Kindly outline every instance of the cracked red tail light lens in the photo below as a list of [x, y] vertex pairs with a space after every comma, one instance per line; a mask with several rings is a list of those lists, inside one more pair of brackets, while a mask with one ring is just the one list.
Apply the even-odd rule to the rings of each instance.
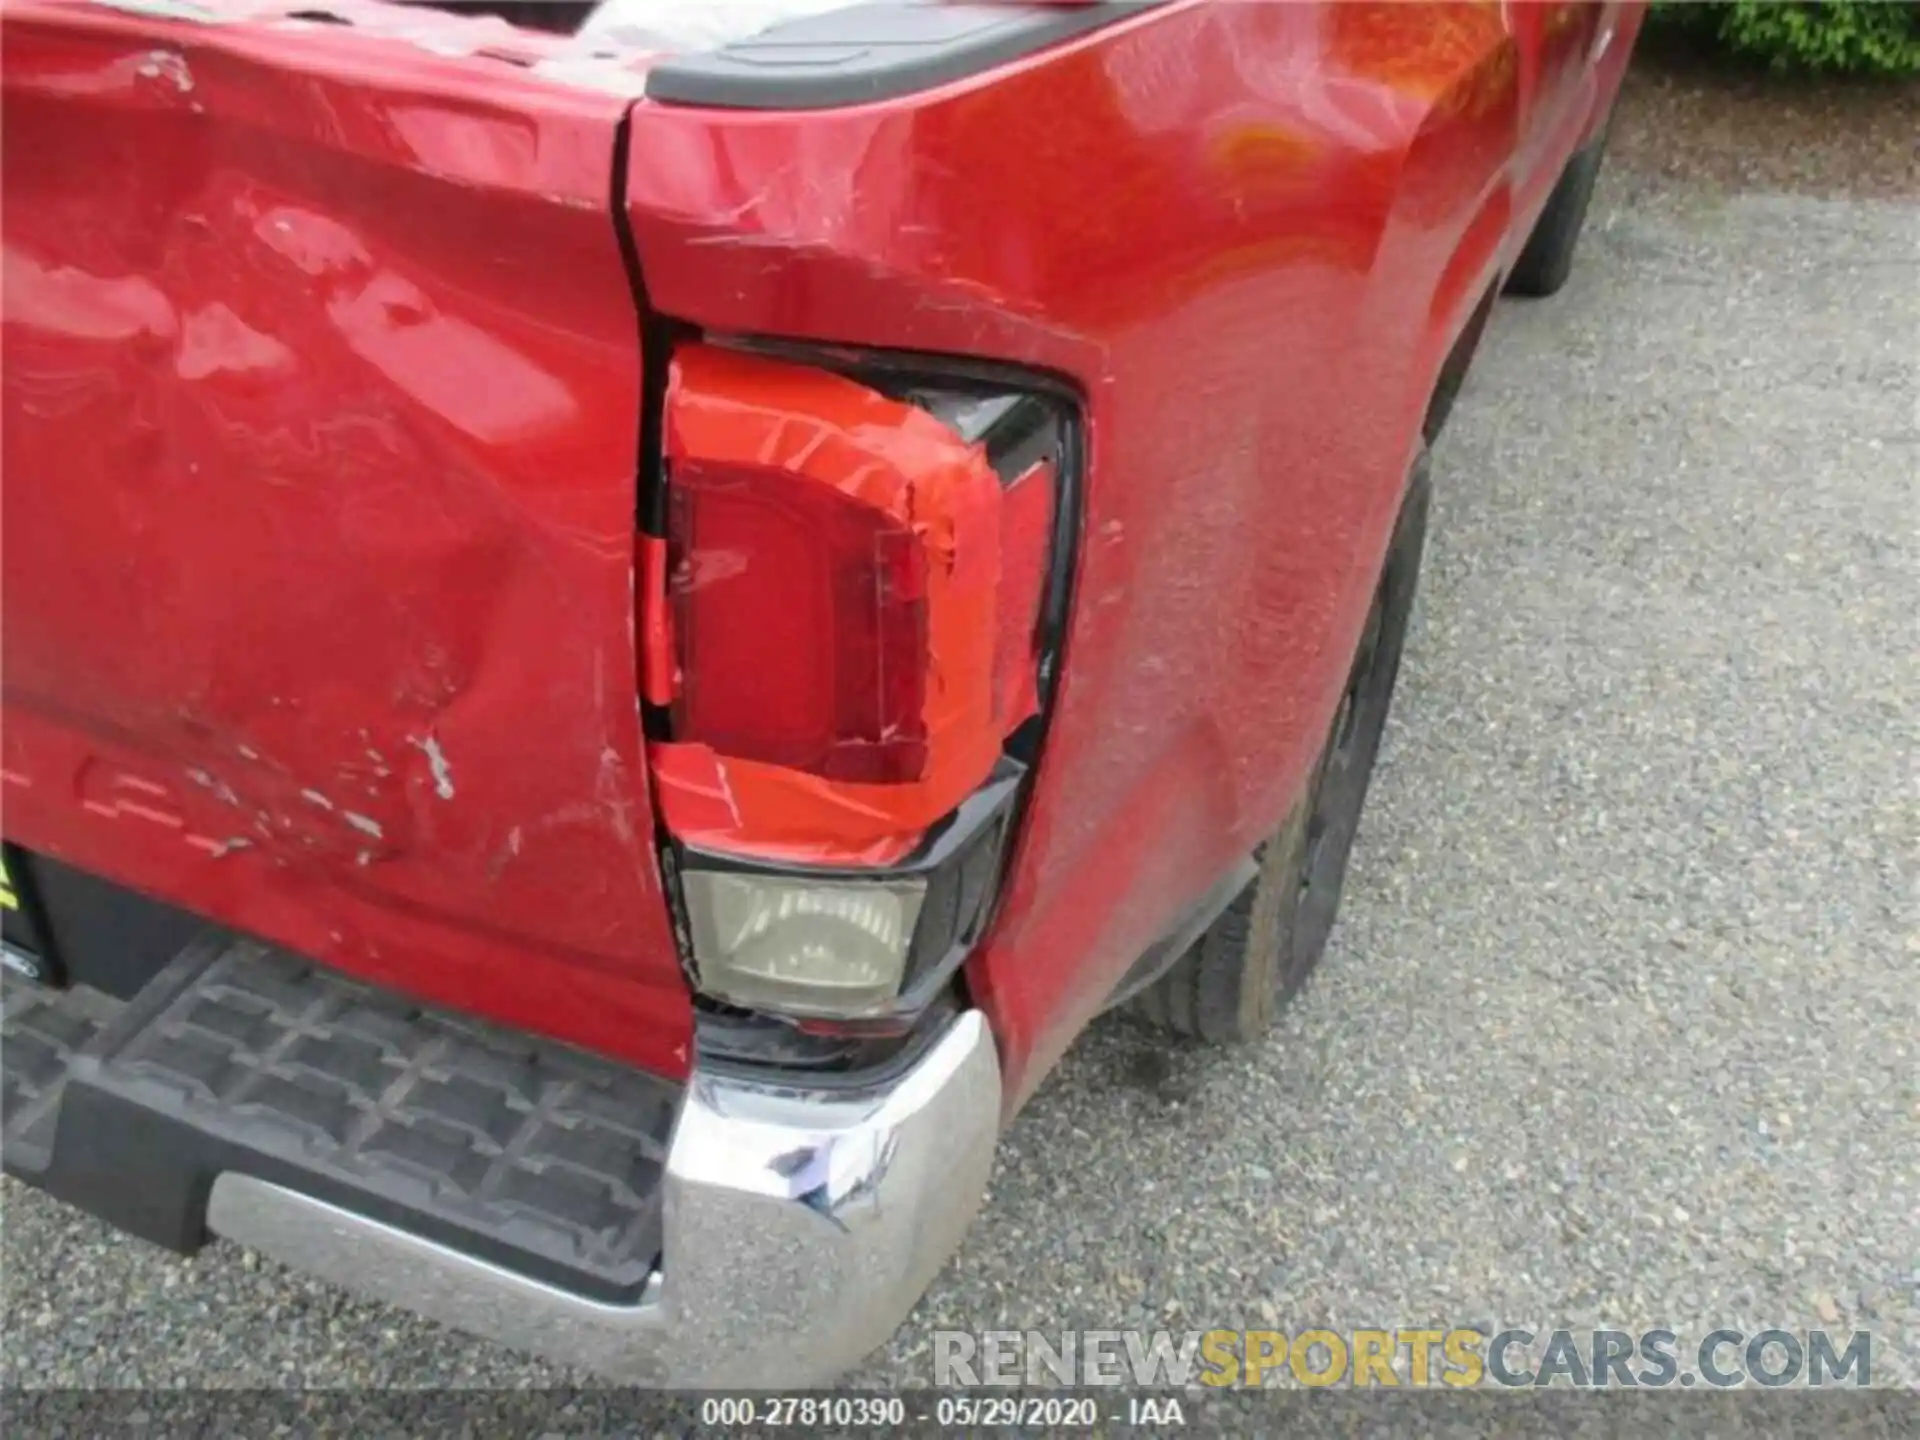
[[647, 753], [663, 827], [680, 845], [709, 854], [868, 870], [899, 864], [991, 777], [1010, 735], [1038, 710], [1038, 620], [1051, 554], [1059, 427], [1053, 409], [1026, 394], [902, 386], [897, 394], [819, 366], [700, 344], [684, 344], [670, 360], [662, 412], [659, 532], [639, 537], [638, 653], [644, 699], [655, 708]]
[[673, 737], [725, 754], [839, 781], [884, 784], [917, 781], [925, 770], [928, 603], [925, 551], [903, 522], [828, 485], [800, 483], [787, 471], [689, 460], [674, 468], [668, 503], [669, 583], [680, 685], [673, 706]]
[[929, 1005], [987, 929], [1049, 686], [1042, 623], [1064, 603], [1053, 561], [1067, 436], [1061, 403], [1025, 390], [847, 374], [805, 363], [699, 343], [675, 348], [662, 397], [658, 525], [638, 537], [637, 662], [650, 725], [648, 766], [682, 906], [685, 953], [701, 992], [732, 1005], [818, 1020], [884, 1022]]

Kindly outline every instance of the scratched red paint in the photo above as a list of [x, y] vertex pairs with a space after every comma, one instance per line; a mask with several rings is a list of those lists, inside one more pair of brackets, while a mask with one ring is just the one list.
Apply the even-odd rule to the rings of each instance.
[[1173, 4], [974, 82], [897, 102], [802, 115], [636, 107], [627, 198], [651, 300], [666, 313], [708, 328], [1020, 361], [1072, 377], [1084, 392], [1091, 433], [1081, 564], [1056, 715], [1002, 915], [966, 977], [993, 1019], [1014, 1101], [1024, 1099], [1138, 955], [1282, 817], [1332, 716], [1439, 364], [1485, 289], [1517, 251], [1559, 168], [1616, 87], [1640, 8], [1622, 5], [1610, 62], [1595, 72], [1572, 47], [1593, 32], [1601, 6], [1380, 3]]
[[[1039, 365], [1078, 384], [1091, 428], [1081, 558], [1056, 714], [1000, 923], [967, 972], [998, 1033], [1013, 1104], [1025, 1098], [1140, 950], [1278, 821], [1329, 718], [1436, 373], [1454, 338], [1523, 240], [1565, 156], [1601, 121], [1640, 23], [1640, 4], [1174, 3], [978, 79], [894, 102], [797, 115], [679, 109], [566, 87], [482, 56], [437, 56], [340, 27], [188, 26], [35, 2], [8, 8], [5, 56], [6, 831], [379, 980], [681, 1073], [690, 1017], [650, 856], [631, 608], [640, 365], [635, 310], [607, 211], [616, 127], [631, 108], [626, 203], [651, 301], [668, 316], [713, 330], [945, 352]], [[74, 801], [72, 777], [92, 758], [214, 806], [251, 845], [214, 859], [159, 824], [104, 820]], [[1587, 59], [1603, 23], [1616, 37], [1597, 66]]]
[[[444, 57], [344, 30], [166, 24], [101, 8], [10, 7], [5, 42], [4, 459], [6, 766], [36, 782], [4, 793], [8, 836], [413, 994], [529, 1026], [675, 1074], [687, 1068], [692, 1014], [659, 889], [637, 715], [631, 576], [641, 361], [637, 311], [607, 204], [622, 98], [536, 82], [508, 64]], [[194, 806], [193, 833], [233, 845], [216, 855], [171, 828], [88, 802], [106, 769], [144, 778]]]

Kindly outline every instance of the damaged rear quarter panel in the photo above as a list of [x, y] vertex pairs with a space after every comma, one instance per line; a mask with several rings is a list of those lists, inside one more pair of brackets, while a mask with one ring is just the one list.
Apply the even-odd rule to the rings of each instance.
[[1369, 0], [1219, 4], [1178, 0], [979, 76], [884, 102], [800, 114], [642, 102], [633, 113], [628, 205], [651, 300], [664, 313], [707, 329], [1020, 364], [1067, 379], [1083, 396], [1087, 452], [1074, 589], [1053, 713], [995, 923], [965, 969], [969, 993], [991, 1017], [1012, 1105], [1022, 1103], [1139, 957], [1282, 822], [1320, 753], [1366, 616], [1440, 363], [1492, 278], [1497, 251], [1525, 238], [1512, 197], [1515, 126], [1524, 123], [1512, 7]]
[[691, 1016], [655, 868], [637, 714], [631, 586], [641, 360], [634, 303], [607, 203], [623, 100], [542, 82], [513, 67], [372, 42], [347, 27], [170, 23], [106, 9], [13, 5], [6, 19], [4, 316], [5, 814], [8, 836], [378, 981], [676, 1073], [686, 1070]]

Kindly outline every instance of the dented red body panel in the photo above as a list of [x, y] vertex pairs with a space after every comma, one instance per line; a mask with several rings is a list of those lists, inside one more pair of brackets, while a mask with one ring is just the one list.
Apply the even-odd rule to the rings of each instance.
[[1022, 1101], [1139, 955], [1276, 825], [1300, 786], [1335, 705], [1441, 361], [1518, 250], [1568, 154], [1603, 120], [1640, 20], [1640, 4], [1201, 3], [1179, 0], [974, 79], [885, 103], [800, 114], [656, 105], [337, 27], [197, 26], [49, 2], [8, 5], [5, 54], [4, 821], [9, 836], [375, 980], [681, 1074], [692, 1023], [652, 852], [633, 633], [641, 353], [635, 300], [608, 205], [620, 195], [652, 307], [709, 333], [775, 336], [1009, 361], [1064, 376], [1082, 396], [1089, 434], [1076, 582], [1053, 716], [999, 920], [965, 973], [994, 1024], [1011, 1103]]
[[627, 101], [335, 27], [173, 24], [100, 7], [9, 6], [4, 78], [4, 804], [9, 838], [415, 995], [544, 1031], [676, 1075], [688, 1067], [691, 1011], [660, 891], [638, 727], [631, 576], [641, 379], [638, 316], [608, 205], [616, 132]]
[[800, 115], [638, 106], [626, 193], [650, 298], [664, 312], [707, 328], [1017, 361], [1068, 376], [1084, 394], [1090, 436], [1079, 566], [1061, 687], [1006, 902], [966, 976], [994, 1021], [1012, 1099], [1023, 1099], [1145, 949], [1278, 823], [1302, 783], [1338, 697], [1441, 360], [1518, 248], [1566, 158], [1604, 114], [1631, 46], [1639, 6], [1385, 3], [1172, 4], [968, 83], [899, 102]]

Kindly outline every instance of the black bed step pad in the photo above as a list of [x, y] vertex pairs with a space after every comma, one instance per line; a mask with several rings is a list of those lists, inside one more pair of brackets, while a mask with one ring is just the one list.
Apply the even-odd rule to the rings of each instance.
[[680, 1095], [676, 1084], [555, 1043], [428, 1009], [251, 941], [224, 938], [191, 944], [130, 1003], [85, 990], [49, 991], [8, 974], [0, 993], [0, 1061], [5, 1083], [0, 1155], [8, 1171], [151, 1241], [189, 1252], [204, 1242], [206, 1197], [217, 1174], [237, 1171], [300, 1191], [582, 1295], [615, 1303], [637, 1300], [659, 1258], [662, 1165]]

